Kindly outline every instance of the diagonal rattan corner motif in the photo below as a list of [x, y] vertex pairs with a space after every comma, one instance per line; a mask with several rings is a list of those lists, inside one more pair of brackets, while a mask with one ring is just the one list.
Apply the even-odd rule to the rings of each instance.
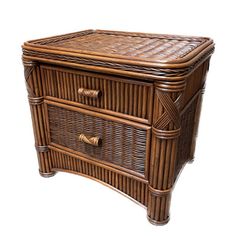
[[165, 129], [168, 124], [172, 121], [177, 129], [180, 128], [180, 122], [179, 109], [180, 107], [182, 94], [179, 95], [175, 101], [174, 102], [168, 94], [157, 89], [155, 91], [161, 103], [165, 109], [165, 111], [153, 125], [153, 127], [159, 130], [161, 130]]
[[30, 97], [36, 97], [36, 96], [33, 91], [33, 90], [30, 85], [29, 82], [30, 76], [32, 73], [36, 65], [36, 63], [32, 61], [27, 61], [23, 60], [24, 67], [24, 71], [26, 86], [29, 96]]

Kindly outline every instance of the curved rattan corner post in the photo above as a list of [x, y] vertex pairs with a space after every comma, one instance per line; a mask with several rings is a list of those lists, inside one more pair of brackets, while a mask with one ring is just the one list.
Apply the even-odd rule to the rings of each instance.
[[36, 62], [27, 60], [23, 58], [24, 72], [25, 76], [25, 80], [28, 93], [28, 98], [31, 112], [32, 122], [34, 132], [35, 140], [35, 145], [38, 157], [39, 167], [39, 173], [44, 177], [51, 177], [56, 173], [53, 171], [51, 171], [52, 166], [51, 164], [49, 151], [48, 146], [48, 139], [46, 129], [46, 124], [45, 122], [46, 118], [45, 116], [44, 101], [42, 83], [40, 74], [40, 70]]
[[152, 144], [150, 161], [149, 176], [148, 218], [151, 223], [156, 224], [164, 224], [168, 222], [169, 218], [169, 212], [171, 192], [174, 182], [174, 173], [177, 151], [178, 138], [181, 132], [180, 121], [180, 111], [183, 91], [185, 86], [185, 81], [181, 80], [173, 84], [166, 84], [165, 82], [159, 83], [155, 83], [155, 88], [152, 131]]

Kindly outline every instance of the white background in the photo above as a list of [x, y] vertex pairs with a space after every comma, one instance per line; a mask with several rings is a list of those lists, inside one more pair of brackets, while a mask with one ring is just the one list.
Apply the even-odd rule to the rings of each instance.
[[[236, 143], [235, 112], [235, 72], [236, 52], [235, 47], [236, 19], [234, 1], [213, 1], [207, 0], [189, 1], [128, 1], [106, 1], [102, 0], [96, 1], [85, 0], [81, 1], [51, 1], [47, 0], [35, 1], [31, 0], [13, 1], [0, 1], [0, 112], [0, 235], [4, 236], [13, 235], [46, 235], [199, 235], [236, 235], [235, 224], [236, 205], [235, 182], [236, 158], [235, 149]], [[26, 40], [83, 30], [88, 28], [144, 32], [208, 36], [214, 38], [216, 45], [216, 50], [212, 58], [205, 93], [196, 153], [196, 161], [191, 165], [187, 165], [179, 179], [173, 194], [171, 209], [171, 220], [167, 225], [160, 227], [153, 226], [146, 220], [146, 211], [128, 199], [100, 184], [85, 178], [69, 174], [59, 173], [53, 178], [45, 179], [39, 176], [30, 115], [23, 75], [23, 67], [21, 61], [21, 44]]]

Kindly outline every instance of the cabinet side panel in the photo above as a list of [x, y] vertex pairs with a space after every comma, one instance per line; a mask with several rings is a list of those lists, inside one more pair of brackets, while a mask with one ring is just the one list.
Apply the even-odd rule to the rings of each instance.
[[206, 76], [209, 66], [209, 59], [199, 67], [186, 79], [186, 88], [183, 95], [183, 101], [184, 105], [181, 111], [181, 127], [185, 127], [181, 131], [181, 136], [180, 134], [177, 156], [175, 172], [175, 178], [177, 177], [181, 169], [187, 161], [193, 161], [193, 159], [195, 148], [197, 133], [199, 122], [201, 107], [202, 97], [204, 90], [205, 86]]

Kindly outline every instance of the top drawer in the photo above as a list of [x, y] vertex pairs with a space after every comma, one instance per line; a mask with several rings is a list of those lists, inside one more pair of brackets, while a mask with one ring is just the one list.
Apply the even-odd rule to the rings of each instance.
[[60, 67], [44, 65], [41, 65], [41, 73], [43, 80], [45, 96], [49, 96], [49, 99], [56, 100], [61, 99], [65, 100], [59, 102], [70, 103], [88, 109], [110, 114], [137, 121], [150, 124], [152, 115], [153, 86], [152, 83], [123, 78], [119, 77], [88, 72]]

